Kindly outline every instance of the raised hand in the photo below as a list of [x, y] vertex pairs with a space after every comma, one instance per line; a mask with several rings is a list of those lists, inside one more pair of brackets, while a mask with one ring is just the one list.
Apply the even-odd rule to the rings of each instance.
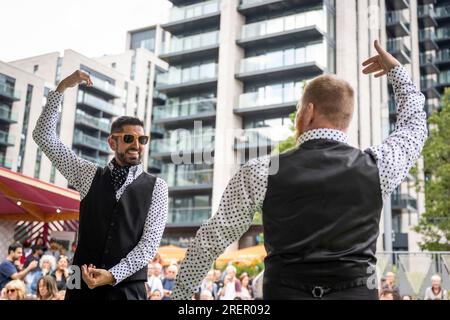
[[387, 74], [391, 70], [397, 66], [402, 64], [394, 57], [383, 48], [382, 48], [379, 43], [377, 39], [374, 44], [376, 50], [378, 55], [372, 57], [364, 61], [362, 65], [367, 67], [363, 69], [363, 74], [369, 74], [376, 73], [375, 76], [377, 78]]
[[69, 76], [61, 81], [58, 86], [56, 90], [57, 91], [61, 93], [62, 93], [68, 88], [74, 87], [84, 82], [87, 86], [91, 86], [94, 84], [93, 83], [89, 75], [79, 70], [77, 70]]

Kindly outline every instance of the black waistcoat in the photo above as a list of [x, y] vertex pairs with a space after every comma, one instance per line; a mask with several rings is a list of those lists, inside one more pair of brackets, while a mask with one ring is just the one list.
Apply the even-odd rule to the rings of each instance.
[[[74, 264], [80, 266], [84, 264], [94, 264], [97, 268], [108, 269], [120, 262], [138, 243], [143, 233], [144, 226], [151, 204], [153, 190], [156, 178], [144, 172], [127, 187], [118, 202], [111, 181], [111, 173], [109, 167], [98, 169], [92, 183], [90, 190], [80, 204], [79, 236], [77, 249], [74, 258]], [[147, 265], [145, 267], [123, 281], [147, 281]]]
[[265, 244], [268, 255], [265, 261], [265, 280], [272, 282], [299, 282], [308, 284], [337, 283], [371, 276], [373, 271], [369, 264], [375, 264], [376, 241], [379, 233], [379, 221], [382, 208], [382, 200], [378, 170], [375, 159], [370, 155], [343, 143], [330, 140], [309, 140], [296, 149], [279, 156], [279, 172], [268, 177], [268, 187], [263, 206], [263, 215]]

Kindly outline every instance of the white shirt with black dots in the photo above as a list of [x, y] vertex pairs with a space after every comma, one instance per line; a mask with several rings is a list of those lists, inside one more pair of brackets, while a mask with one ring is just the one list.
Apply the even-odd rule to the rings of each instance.
[[[48, 100], [33, 132], [33, 138], [37, 144], [54, 165], [75, 189], [79, 191], [81, 200], [87, 195], [97, 170], [99, 166], [79, 157], [68, 147], [64, 145], [56, 133], [57, 124], [59, 117], [58, 111], [64, 94], [54, 91], [49, 93]], [[152, 195], [152, 202], [145, 223], [142, 236], [137, 245], [116, 265], [109, 270], [116, 280], [116, 285], [122, 281], [148, 265], [148, 263], [154, 256], [159, 246], [166, 223], [168, 211], [168, 186], [164, 180], [157, 178]], [[116, 200], [118, 201], [128, 185], [129, 185], [143, 173], [143, 169], [142, 165], [131, 166], [125, 182], [116, 193]], [[110, 162], [108, 165], [111, 170], [114, 168]]]
[[[250, 160], [233, 177], [224, 191], [217, 213], [203, 224], [190, 245], [178, 275], [172, 299], [189, 300], [217, 257], [232, 243], [240, 238], [249, 228], [252, 222], [254, 213], [260, 211], [266, 194], [269, 169], [270, 156]], [[365, 152], [372, 154], [376, 160], [380, 178], [381, 194], [385, 200], [405, 178], [419, 156], [428, 134], [425, 112], [423, 110], [425, 98], [412, 82], [409, 75], [404, 67], [398, 65], [388, 73], [388, 78], [394, 87], [395, 97], [398, 113], [395, 129], [381, 145], [368, 148]], [[299, 139], [299, 144], [315, 139], [329, 139], [347, 143], [347, 135], [341, 131], [328, 129], [318, 129], [304, 133]]]

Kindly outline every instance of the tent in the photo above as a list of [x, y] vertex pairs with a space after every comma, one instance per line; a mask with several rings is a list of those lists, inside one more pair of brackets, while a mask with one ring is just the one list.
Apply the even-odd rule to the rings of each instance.
[[218, 257], [216, 261], [216, 267], [220, 268], [226, 265], [230, 262], [234, 262], [250, 264], [263, 261], [267, 254], [264, 245], [258, 245], [256, 246], [250, 247], [234, 251], [227, 252]]
[[79, 193], [73, 190], [56, 186], [21, 174], [4, 168], [0, 168], [0, 221], [34, 221], [47, 222], [78, 219], [79, 215], [79, 204], [80, 200]]

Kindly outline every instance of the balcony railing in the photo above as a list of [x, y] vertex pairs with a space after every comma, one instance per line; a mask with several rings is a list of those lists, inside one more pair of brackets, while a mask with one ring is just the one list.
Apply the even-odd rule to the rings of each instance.
[[169, 211], [168, 218], [168, 223], [173, 224], [177, 224], [190, 225], [188, 224], [198, 225], [202, 223], [211, 217], [211, 207], [193, 207], [191, 208], [173, 208]]
[[316, 10], [283, 17], [249, 24], [243, 25], [241, 33], [241, 38], [242, 40], [255, 37], [259, 37], [299, 29], [310, 26], [317, 26], [322, 30], [326, 30], [326, 16], [324, 10]]
[[435, 39], [437, 40], [441, 40], [450, 38], [450, 28], [448, 28], [442, 27], [444, 28], [440, 28], [436, 29], [436, 35]]
[[95, 157], [89, 156], [85, 154], [81, 153], [79, 153], [79, 156], [84, 159], [89, 161], [100, 166], [101, 167], [105, 167], [108, 163], [108, 158], [102, 157]]
[[0, 131], [0, 144], [7, 145], [11, 146], [15, 144], [15, 137], [8, 132], [2, 131]]
[[113, 84], [105, 80], [99, 78], [93, 75], [89, 75], [93, 83], [93, 87], [97, 89], [107, 93], [112, 96], [118, 98], [122, 96], [122, 92]]
[[12, 87], [8, 85], [0, 83], [0, 96], [3, 96], [9, 99], [17, 101], [20, 100], [20, 91], [15, 90], [14, 87]]
[[198, 18], [211, 14], [220, 12], [220, 0], [213, 0], [211, 1], [204, 2], [197, 4], [181, 7], [173, 7], [170, 12], [169, 23], [177, 22], [189, 19]]
[[288, 128], [284, 127], [265, 127], [261, 128], [257, 128], [247, 129], [243, 130], [242, 135], [236, 139], [236, 148], [247, 148], [268, 147], [268, 148], [275, 147], [279, 143], [287, 138], [293, 134]]
[[205, 169], [203, 170], [197, 170], [187, 171], [187, 170], [179, 172], [166, 172], [160, 175], [167, 183], [169, 187], [183, 187], [203, 185], [212, 185], [213, 179], [213, 169]]
[[450, 49], [442, 49], [444, 50], [439, 50], [436, 54], [435, 62], [446, 62], [450, 61]]
[[174, 105], [158, 106], [154, 107], [154, 120], [167, 119], [173, 119], [181, 117], [198, 116], [205, 114], [211, 114], [215, 113], [216, 109], [216, 99], [207, 99], [194, 102], [182, 103]]
[[410, 196], [411, 195], [403, 194], [393, 194], [391, 198], [392, 207], [395, 209], [410, 209], [417, 210], [417, 200]]
[[436, 15], [435, 8], [434, 10], [434, 5], [430, 4], [426, 5], [419, 5], [418, 8], [418, 17], [420, 18], [429, 17], [434, 18]]
[[435, 7], [435, 14], [436, 18], [446, 18], [450, 17], [450, 5], [445, 5], [447, 6], [443, 6]]
[[3, 154], [0, 154], [0, 166], [5, 168], [10, 169], [12, 168], [12, 160], [8, 158], [5, 158], [7, 157]]
[[411, 51], [410, 46], [410, 41], [407, 40], [410, 38], [397, 38], [393, 39], [388, 39], [387, 43], [387, 47], [388, 51], [392, 52], [396, 52], [400, 51], [405, 50], [408, 55], [410, 56]]
[[197, 135], [190, 135], [188, 132], [185, 136], [181, 135], [166, 139], [156, 139], [152, 140], [150, 148], [152, 153], [173, 153], [181, 151], [185, 153], [190, 152], [197, 153], [195, 152], [209, 151], [214, 149], [215, 136], [211, 134]]
[[217, 78], [217, 73], [218, 65], [215, 63], [209, 63], [198, 66], [182, 69], [175, 68], [173, 67], [169, 69], [169, 72], [158, 75], [157, 82], [159, 87], [162, 85], [167, 86], [174, 85], [185, 84], [198, 81], [207, 80]]
[[99, 150], [103, 152], [108, 153], [111, 151], [107, 142], [94, 137], [88, 135], [79, 130], [75, 130], [73, 141], [74, 144], [82, 145], [88, 147], [92, 149]]
[[297, 86], [287, 89], [288, 88], [273, 89], [268, 91], [264, 93], [258, 92], [250, 92], [239, 95], [238, 108], [250, 108], [289, 103], [295, 104], [301, 96], [303, 91], [303, 86], [300, 82]]
[[175, 53], [197, 49], [204, 47], [213, 46], [219, 44], [219, 31], [213, 31], [211, 32], [204, 33], [196, 35], [180, 38], [172, 37], [168, 42], [163, 44], [163, 54], [170, 54]]
[[242, 73], [267, 70], [276, 68], [280, 68], [302, 64], [310, 62], [316, 62], [321, 66], [327, 66], [327, 51], [324, 43], [317, 44], [308, 46], [289, 50], [279, 51], [272, 52], [264, 55], [252, 57], [241, 60], [240, 71]]
[[386, 24], [389, 25], [394, 25], [400, 23], [407, 25], [409, 24], [409, 20], [408, 19], [403, 11], [391, 11], [386, 13]]
[[106, 132], [110, 132], [110, 128], [111, 122], [108, 120], [103, 118], [99, 118], [89, 115], [81, 110], [77, 110], [76, 113], [76, 123], [82, 124], [86, 125], [90, 127], [96, 128], [102, 131]]
[[9, 107], [5, 105], [0, 105], [0, 120], [3, 120], [9, 122], [17, 122], [18, 118], [18, 117], [17, 113], [11, 111], [10, 107]]
[[82, 104], [87, 105], [96, 109], [104, 112], [111, 115], [118, 116], [124, 114], [124, 108], [117, 105], [112, 104], [102, 99], [88, 93], [87, 92], [79, 91], [78, 94], [78, 98], [77, 102]]

